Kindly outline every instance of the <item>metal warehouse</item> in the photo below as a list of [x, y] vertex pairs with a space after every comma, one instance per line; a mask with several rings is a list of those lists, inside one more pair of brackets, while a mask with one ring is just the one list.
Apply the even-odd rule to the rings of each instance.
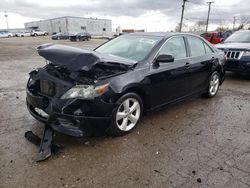
[[44, 30], [50, 33], [51, 34], [55, 32], [66, 32], [74, 34], [77, 33], [85, 31], [90, 33], [91, 35], [102, 36], [110, 36], [112, 33], [112, 21], [107, 19], [87, 18], [80, 17], [64, 16], [66, 17], [62, 17], [50, 19], [31, 22], [29, 22], [25, 23], [25, 28], [28, 30], [35, 29]]

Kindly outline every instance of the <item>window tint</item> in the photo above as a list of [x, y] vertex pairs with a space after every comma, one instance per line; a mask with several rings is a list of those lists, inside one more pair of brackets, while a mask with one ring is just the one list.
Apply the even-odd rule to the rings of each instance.
[[205, 48], [205, 50], [207, 54], [212, 53], [213, 53], [212, 49], [205, 43], [203, 43]]
[[183, 37], [175, 37], [171, 39], [164, 44], [160, 50], [159, 54], [161, 55], [162, 54], [172, 55], [175, 59], [178, 59], [187, 57], [185, 44], [184, 39]]
[[192, 37], [191, 36], [187, 37], [187, 39], [190, 47], [191, 55], [192, 56], [200, 56], [205, 55], [206, 51], [205, 53], [205, 48], [203, 44], [203, 41], [200, 39], [196, 37]]

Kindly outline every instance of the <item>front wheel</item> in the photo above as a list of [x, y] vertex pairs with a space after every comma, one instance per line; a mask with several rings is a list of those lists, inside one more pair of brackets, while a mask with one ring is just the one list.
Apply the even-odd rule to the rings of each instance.
[[112, 119], [110, 125], [107, 130], [109, 134], [113, 135], [114, 136], [121, 136], [130, 133], [136, 126], [137, 125], [143, 111], [143, 106], [141, 98], [136, 94], [134, 93], [127, 93], [118, 99], [117, 103], [119, 104], [118, 108], [113, 112]]
[[206, 93], [207, 97], [211, 97], [210, 98], [215, 96], [217, 93], [219, 89], [220, 83], [220, 74], [216, 71], [212, 73], [209, 80], [209, 85]]

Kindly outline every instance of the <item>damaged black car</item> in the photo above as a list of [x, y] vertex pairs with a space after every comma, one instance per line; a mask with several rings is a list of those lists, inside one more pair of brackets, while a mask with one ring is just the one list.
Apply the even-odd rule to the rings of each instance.
[[107, 132], [113, 135], [123, 135], [132, 131], [135, 127], [144, 112], [155, 110], [171, 103], [174, 103], [196, 95], [205, 94], [209, 97], [215, 96], [218, 91], [219, 87], [223, 82], [225, 73], [223, 67], [225, 60], [224, 54], [212, 46], [202, 38], [196, 35], [179, 33], [135, 33], [118, 37], [100, 46], [92, 51], [60, 45], [44, 44], [37, 48], [39, 55], [45, 58], [47, 63], [44, 67], [30, 72], [30, 77], [27, 84], [27, 106], [32, 116], [38, 120], [50, 126], [54, 130], [69, 135], [79, 137], [83, 136], [85, 131], [85, 127], [97, 124], [107, 125]]

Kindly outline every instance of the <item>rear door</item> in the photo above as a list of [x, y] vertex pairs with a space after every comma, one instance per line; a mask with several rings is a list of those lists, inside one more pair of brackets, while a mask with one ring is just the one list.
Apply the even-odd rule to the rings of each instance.
[[212, 67], [215, 60], [214, 53], [212, 49], [201, 39], [195, 36], [186, 36], [187, 43], [188, 45], [188, 49], [190, 56], [190, 62], [189, 60], [190, 66], [189, 70], [190, 74], [190, 93], [196, 93], [206, 89], [208, 82], [209, 77], [210, 75], [210, 71]]
[[163, 54], [167, 55], [171, 55], [175, 58], [174, 62], [168, 63], [159, 63], [159, 67], [152, 64], [149, 78], [151, 82], [151, 106], [160, 106], [180, 98], [188, 94], [188, 78], [189, 74], [187, 64], [189, 67], [188, 62], [186, 44], [183, 36], [175, 36], [166, 41], [162, 46], [156, 56]]

